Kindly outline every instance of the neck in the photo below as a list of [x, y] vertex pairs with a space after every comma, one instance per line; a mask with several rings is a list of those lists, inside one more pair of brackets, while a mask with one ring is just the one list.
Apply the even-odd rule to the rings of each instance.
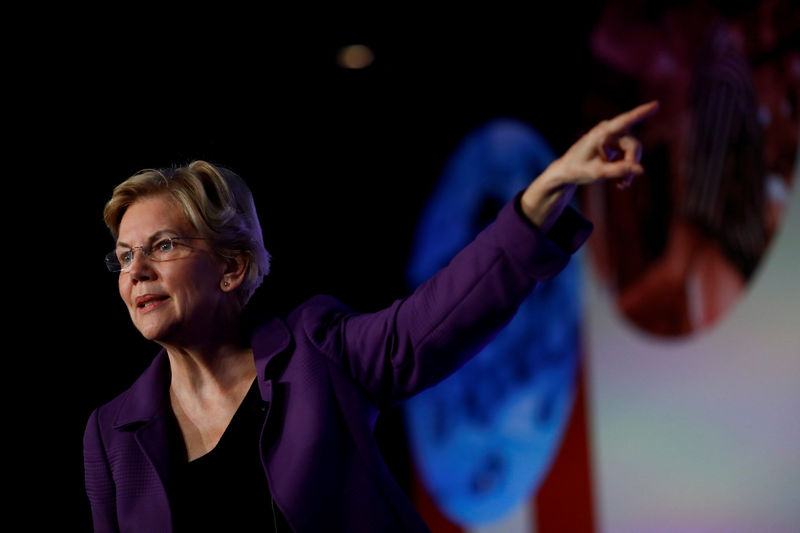
[[218, 339], [198, 345], [189, 346], [163, 345], [167, 349], [171, 370], [171, 388], [174, 393], [204, 395], [235, 392], [251, 382], [255, 378], [257, 373], [251, 349], [232, 339]]

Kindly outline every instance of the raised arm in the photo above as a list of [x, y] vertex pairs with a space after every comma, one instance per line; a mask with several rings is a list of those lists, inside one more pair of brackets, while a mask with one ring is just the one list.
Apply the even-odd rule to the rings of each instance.
[[364, 387], [374, 405], [384, 407], [418, 392], [442, 380], [480, 350], [510, 320], [538, 282], [556, 275], [588, 237], [592, 225], [567, 206], [576, 186], [606, 179], [617, 179], [623, 189], [633, 177], [642, 173], [639, 143], [626, 132], [630, 127], [656, 110], [657, 104], [651, 102], [594, 127], [501, 211], [496, 220], [455, 256], [451, 262], [407, 297], [376, 313], [358, 314], [320, 298], [309, 303], [307, 322], [317, 328], [310, 336], [319, 341], [322, 349]]

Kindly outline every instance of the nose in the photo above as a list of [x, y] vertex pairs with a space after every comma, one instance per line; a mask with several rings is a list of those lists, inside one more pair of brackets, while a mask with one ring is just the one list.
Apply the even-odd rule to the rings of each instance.
[[141, 249], [133, 251], [133, 256], [128, 273], [134, 282], [150, 280], [154, 279], [155, 275], [150, 262], [141, 251]]

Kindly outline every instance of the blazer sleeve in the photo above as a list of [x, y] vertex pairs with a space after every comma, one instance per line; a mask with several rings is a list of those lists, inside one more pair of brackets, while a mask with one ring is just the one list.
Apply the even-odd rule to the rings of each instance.
[[84, 455], [85, 487], [91, 508], [94, 533], [118, 532], [119, 528], [117, 522], [115, 500], [115, 485], [112, 478], [110, 466], [102, 440], [99, 424], [98, 410], [94, 410], [89, 419], [84, 436]]
[[569, 206], [546, 235], [521, 215], [518, 195], [501, 210], [496, 220], [455, 256], [449, 264], [420, 286], [409, 296], [376, 313], [357, 314], [329, 297], [318, 297], [309, 301], [303, 319], [308, 334], [321, 350], [343, 367], [366, 391], [371, 402], [378, 408], [387, 407], [441, 381], [477, 353], [507, 324], [538, 282], [553, 277], [565, 267], [570, 257], [590, 235], [593, 226]]

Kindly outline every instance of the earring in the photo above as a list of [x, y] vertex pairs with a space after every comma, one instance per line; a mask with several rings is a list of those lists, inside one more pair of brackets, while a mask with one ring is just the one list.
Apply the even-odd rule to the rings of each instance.
[[226, 288], [227, 287], [230, 285], [228, 281], [227, 280], [223, 282], [223, 284]]

